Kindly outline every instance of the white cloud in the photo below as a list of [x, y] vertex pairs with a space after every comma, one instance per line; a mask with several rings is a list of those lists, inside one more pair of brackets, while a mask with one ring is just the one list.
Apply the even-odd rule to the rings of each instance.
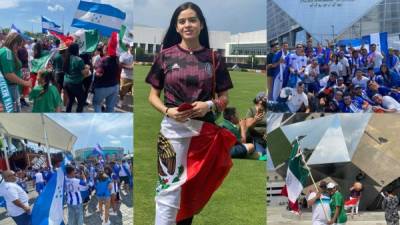
[[117, 145], [121, 144], [121, 141], [119, 140], [113, 140], [109, 142], [113, 144], [115, 145]]
[[53, 6], [50, 5], [48, 6], [48, 10], [52, 12], [63, 11], [64, 11], [64, 7], [58, 4], [57, 4]]
[[0, 2], [0, 9], [5, 9], [14, 8], [19, 6], [19, 0], [10, 1], [2, 0]]
[[120, 138], [123, 139], [132, 139], [133, 137], [133, 135], [121, 135]]
[[40, 24], [41, 22], [41, 17], [35, 17], [37, 18], [33, 18], [29, 20], [28, 21], [28, 22]]
[[113, 135], [109, 134], [108, 133], [107, 138], [108, 138], [112, 140], [118, 139]]

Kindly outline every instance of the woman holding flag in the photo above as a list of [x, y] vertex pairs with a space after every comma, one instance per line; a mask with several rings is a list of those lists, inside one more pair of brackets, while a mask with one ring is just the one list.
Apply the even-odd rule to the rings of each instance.
[[[159, 184], [156, 190], [156, 225], [185, 224], [191, 224], [195, 214], [199, 213], [228, 173], [232, 164], [228, 150], [233, 146], [236, 140], [234, 136], [224, 129], [219, 128], [215, 124], [216, 117], [213, 111], [222, 112], [228, 103], [228, 90], [233, 88], [229, 73], [221, 56], [210, 49], [207, 26], [205, 19], [200, 8], [193, 3], [188, 2], [179, 6], [173, 14], [168, 31], [164, 37], [162, 51], [156, 58], [146, 80], [151, 86], [149, 101], [154, 108], [164, 115], [158, 140], [158, 164]], [[164, 93], [164, 102], [160, 98], [162, 89]]]

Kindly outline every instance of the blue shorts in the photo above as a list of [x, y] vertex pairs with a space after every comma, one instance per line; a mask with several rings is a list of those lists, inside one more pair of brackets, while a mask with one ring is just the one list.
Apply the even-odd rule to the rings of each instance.
[[36, 190], [39, 194], [40, 193], [43, 191], [45, 184], [44, 186], [44, 182], [40, 182], [42, 183], [36, 183]]

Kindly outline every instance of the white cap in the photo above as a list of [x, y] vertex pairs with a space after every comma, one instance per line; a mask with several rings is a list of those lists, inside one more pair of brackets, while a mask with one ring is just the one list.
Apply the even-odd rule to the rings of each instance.
[[327, 186], [327, 189], [332, 189], [336, 187], [336, 184], [332, 182], [329, 182]]

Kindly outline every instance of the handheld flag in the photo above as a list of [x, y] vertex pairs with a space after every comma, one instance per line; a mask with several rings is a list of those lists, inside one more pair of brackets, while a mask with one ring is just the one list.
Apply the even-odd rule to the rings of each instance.
[[96, 144], [96, 145], [93, 150], [92, 153], [92, 154], [96, 154], [102, 156], [104, 156], [104, 154], [103, 150], [99, 144]]
[[93, 2], [81, 1], [80, 2], [71, 25], [73, 27], [81, 28], [86, 29], [95, 29], [99, 31], [101, 35], [109, 37], [112, 32], [118, 32], [124, 20], [125, 20], [126, 14], [117, 8], [107, 4], [102, 4]]
[[62, 42], [66, 44], [68, 46], [72, 43], [74, 42], [74, 38], [71, 36], [66, 35], [68, 36], [66, 36], [62, 34], [60, 34], [54, 31], [49, 31], [49, 33], [58, 39]]
[[100, 38], [97, 30], [85, 30], [81, 29], [77, 31], [76, 31], [74, 35], [75, 39], [75, 42], [78, 43], [79, 47], [79, 52], [82, 53], [86, 53], [84, 52], [90, 53], [95, 51], [99, 42]]
[[32, 210], [32, 224], [43, 225], [51, 225], [49, 224], [57, 225], [64, 224], [63, 219], [64, 212], [63, 211], [64, 182], [64, 172], [65, 160], [62, 166], [56, 169], [56, 174], [51, 177], [49, 181], [46, 185], [43, 191], [38, 197], [35, 202], [34, 206]]
[[50, 60], [55, 54], [55, 52], [50, 52], [43, 54], [40, 58], [34, 59], [31, 62], [31, 72], [37, 73], [37, 72], [46, 68]]
[[307, 179], [309, 175], [309, 171], [304, 167], [304, 162], [302, 159], [301, 151], [298, 140], [295, 140], [292, 146], [291, 154], [290, 154], [287, 173], [286, 178], [286, 184], [282, 191], [282, 194], [287, 196], [289, 200], [289, 206], [293, 211], [298, 211], [298, 208], [296, 204], [297, 199], [300, 195], [305, 185]]
[[55, 22], [43, 16], [42, 17], [42, 33], [47, 33], [51, 31], [53, 31], [59, 34], [62, 34], [61, 26], [56, 24]]
[[12, 32], [20, 34], [24, 40], [33, 40], [33, 38], [28, 36], [28, 35], [25, 34], [21, 32], [21, 30], [17, 28], [13, 23], [10, 29], [10, 33], [14, 33]]
[[127, 27], [124, 25], [122, 25], [118, 35], [119, 44], [118, 49], [119, 52], [126, 52], [128, 51], [128, 47], [127, 49], [126, 44], [131, 44], [133, 41], [133, 36], [132, 32], [128, 31]]
[[362, 43], [368, 46], [372, 44], [376, 44], [376, 48], [378, 52], [379, 51], [383, 52], [386, 57], [388, 54], [388, 33], [386, 32], [383, 32], [379, 33], [375, 33], [365, 36], [362, 37]]

